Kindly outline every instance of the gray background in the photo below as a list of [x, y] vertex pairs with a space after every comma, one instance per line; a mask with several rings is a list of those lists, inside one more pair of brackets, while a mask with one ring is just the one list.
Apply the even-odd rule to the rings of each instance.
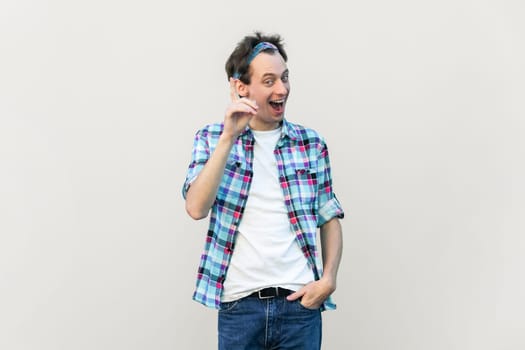
[[336, 294], [338, 311], [324, 313], [325, 349], [393, 350], [492, 349], [525, 349], [525, 220], [524, 150], [525, 8], [523, 1], [413, 1], [263, 1], [126, 1], [6, 0], [0, 3], [0, 348], [8, 350], [105, 349], [215, 349], [215, 313], [190, 300], [207, 222], [194, 222], [186, 215], [180, 193], [195, 131], [206, 123], [221, 120], [228, 100], [228, 86], [222, 65], [238, 40], [255, 29], [282, 34], [287, 42], [292, 89], [287, 118], [319, 130], [326, 138], [331, 152], [335, 189], [348, 215], [343, 222], [345, 247]]

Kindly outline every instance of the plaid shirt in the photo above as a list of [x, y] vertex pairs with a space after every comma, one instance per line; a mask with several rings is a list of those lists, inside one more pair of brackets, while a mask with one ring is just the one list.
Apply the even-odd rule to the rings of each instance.
[[[283, 120], [281, 136], [274, 151], [277, 164], [280, 184], [283, 192], [291, 228], [314, 276], [317, 281], [322, 274], [316, 243], [316, 229], [334, 217], [343, 218], [344, 214], [341, 206], [333, 193], [329, 159], [327, 147], [321, 136], [315, 131]], [[237, 230], [246, 204], [252, 178], [252, 168], [254, 137], [248, 127], [238, 137], [230, 153], [211, 213], [204, 251], [201, 257], [193, 299], [209, 307], [219, 308], [223, 285], [234, 247]], [[191, 161], [182, 191], [184, 199], [191, 184], [203, 168], [216, 146], [223, 129], [223, 124], [211, 124], [198, 131], [195, 137]], [[322, 309], [334, 309], [335, 305], [330, 298], [323, 304]]]

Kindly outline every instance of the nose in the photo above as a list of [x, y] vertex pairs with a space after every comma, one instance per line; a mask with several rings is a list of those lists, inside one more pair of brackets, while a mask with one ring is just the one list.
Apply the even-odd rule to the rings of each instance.
[[288, 83], [283, 82], [281, 79], [278, 79], [274, 86], [275, 88], [275, 93], [279, 95], [287, 95], [289, 91], [289, 88]]

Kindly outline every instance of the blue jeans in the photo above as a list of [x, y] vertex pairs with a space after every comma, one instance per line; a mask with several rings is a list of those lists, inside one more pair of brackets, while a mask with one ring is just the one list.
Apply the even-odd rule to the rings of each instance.
[[322, 324], [321, 311], [308, 309], [302, 306], [299, 300], [290, 302], [284, 297], [277, 297], [266, 299], [260, 299], [256, 297], [247, 297], [236, 301], [221, 304], [218, 316], [218, 330], [219, 350], [254, 350], [258, 349], [265, 350], [319, 350], [321, 346]]

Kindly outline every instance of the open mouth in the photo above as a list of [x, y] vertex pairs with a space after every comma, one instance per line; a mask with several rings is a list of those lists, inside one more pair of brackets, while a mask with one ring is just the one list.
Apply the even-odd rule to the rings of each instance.
[[269, 103], [273, 108], [273, 109], [281, 111], [284, 107], [284, 104], [286, 100], [286, 99], [283, 98], [283, 99], [272, 101], [269, 102]]

